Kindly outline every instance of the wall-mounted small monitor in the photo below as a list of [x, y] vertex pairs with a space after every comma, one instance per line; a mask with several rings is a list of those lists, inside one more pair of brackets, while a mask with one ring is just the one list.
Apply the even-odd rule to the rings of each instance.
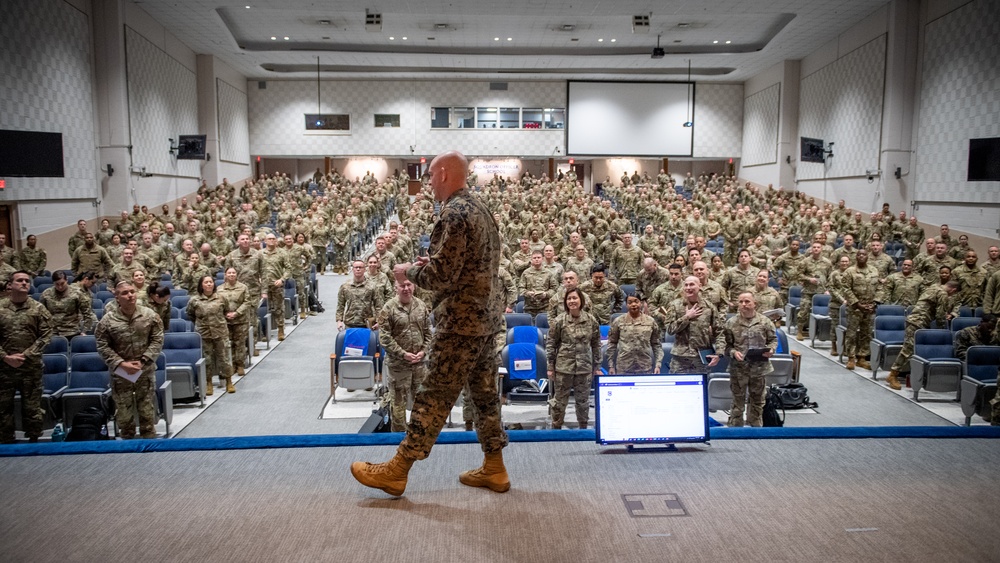
[[63, 133], [9, 130], [0, 130], [0, 177], [64, 177]]
[[349, 114], [305, 114], [305, 127], [307, 131], [350, 131], [351, 127]]
[[177, 157], [178, 160], [206, 160], [206, 151], [207, 135], [180, 135], [178, 140]]
[[821, 163], [825, 162], [824, 141], [820, 139], [801, 137], [800, 162], [807, 162]]
[[647, 445], [704, 442], [709, 440], [707, 390], [706, 377], [702, 374], [641, 374], [637, 375], [597, 375], [595, 397], [596, 439], [599, 444]]
[[1000, 181], [1000, 137], [989, 138], [969, 139], [969, 151], [967, 181]]

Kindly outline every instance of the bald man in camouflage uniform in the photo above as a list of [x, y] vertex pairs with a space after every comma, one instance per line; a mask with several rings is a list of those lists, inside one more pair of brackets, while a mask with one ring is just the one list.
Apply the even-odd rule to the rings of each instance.
[[271, 322], [278, 326], [278, 340], [283, 341], [285, 336], [284, 331], [284, 282], [291, 277], [290, 269], [286, 252], [277, 247], [277, 237], [273, 234], [268, 234], [265, 238], [266, 249], [262, 253], [263, 269], [261, 273], [261, 282], [268, 299], [268, 308], [271, 315]]
[[467, 486], [485, 487], [497, 492], [509, 491], [510, 482], [503, 463], [502, 450], [509, 441], [501, 425], [494, 338], [502, 325], [501, 289], [496, 274], [500, 262], [501, 244], [498, 228], [485, 204], [464, 186], [469, 164], [461, 153], [451, 152], [437, 156], [430, 164], [431, 182], [436, 199], [442, 202], [440, 218], [433, 228], [428, 256], [413, 264], [395, 265], [394, 275], [399, 283], [405, 279], [434, 292], [438, 299], [435, 331], [430, 347], [428, 377], [418, 390], [406, 435], [391, 461], [381, 464], [355, 462], [351, 467], [352, 474], [363, 484], [399, 497], [405, 490], [408, 472], [414, 461], [427, 457], [463, 387], [467, 382], [479, 417], [477, 432], [485, 457], [481, 468], [462, 473], [458, 479]]
[[[136, 304], [136, 289], [130, 281], [119, 282], [115, 290], [118, 307], [108, 312], [101, 320], [95, 333], [98, 351], [112, 374], [112, 395], [117, 408], [116, 420], [122, 439], [134, 438], [136, 422], [132, 407], [134, 401], [139, 420], [141, 438], [155, 438], [156, 409], [155, 404], [155, 378], [156, 360], [162, 350], [164, 337], [162, 322], [156, 313], [150, 309]], [[120, 368], [131, 374], [141, 372], [134, 383], [115, 373]]]
[[30, 273], [20, 270], [11, 275], [9, 296], [0, 300], [0, 443], [8, 444], [15, 442], [14, 403], [15, 392], [20, 391], [22, 400], [22, 413], [25, 435], [31, 442], [36, 442], [42, 433], [43, 417], [41, 398], [43, 388], [42, 377], [42, 355], [52, 336], [51, 317], [48, 311], [38, 302], [28, 297], [31, 281]]
[[666, 331], [675, 338], [671, 352], [670, 373], [705, 373], [718, 362], [717, 358], [712, 360], [708, 366], [702, 363], [698, 353], [703, 350], [712, 350], [711, 356], [721, 355], [726, 347], [722, 329], [725, 316], [725, 311], [719, 311], [701, 295], [700, 281], [692, 275], [683, 280], [682, 296], [674, 300], [666, 308], [665, 323]]
[[392, 432], [404, 432], [406, 428], [405, 409], [414, 391], [426, 378], [426, 363], [424, 359], [430, 345], [432, 334], [430, 328], [430, 311], [426, 304], [420, 299], [413, 297], [413, 283], [407, 280], [395, 285], [396, 296], [388, 300], [378, 314], [379, 341], [386, 354], [386, 363], [391, 379], [392, 392], [390, 405], [391, 427]]

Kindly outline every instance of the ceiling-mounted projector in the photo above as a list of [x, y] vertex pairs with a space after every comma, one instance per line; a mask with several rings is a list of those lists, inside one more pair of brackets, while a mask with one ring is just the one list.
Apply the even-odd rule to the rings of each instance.
[[660, 47], [654, 47], [651, 54], [651, 58], [655, 59], [659, 59], [664, 58], [665, 54], [665, 50]]

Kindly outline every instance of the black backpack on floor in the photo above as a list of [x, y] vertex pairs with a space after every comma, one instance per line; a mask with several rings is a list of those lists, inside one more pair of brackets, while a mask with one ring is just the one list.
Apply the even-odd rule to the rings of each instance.
[[[105, 440], [110, 439], [107, 433], [106, 427], [108, 419], [107, 415], [103, 409], [96, 407], [89, 407], [75, 414], [73, 418], [70, 432], [66, 436], [66, 442], [79, 441], [84, 441]], [[101, 434], [103, 428], [105, 433]]]
[[782, 427], [784, 419], [784, 408], [780, 393], [775, 386], [770, 386], [767, 391], [762, 416], [762, 423], [764, 427]]

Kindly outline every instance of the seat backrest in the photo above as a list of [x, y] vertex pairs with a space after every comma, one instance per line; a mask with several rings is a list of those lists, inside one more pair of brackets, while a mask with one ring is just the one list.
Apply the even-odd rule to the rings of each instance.
[[672, 357], [671, 351], [672, 353], [673, 342], [662, 342], [661, 345], [663, 356], [661, 363], [660, 369], [660, 373], [665, 374], [670, 372], [669, 368]]
[[905, 334], [905, 317], [892, 315], [876, 316], [874, 323], [874, 338], [883, 342], [902, 342]]
[[69, 351], [69, 344], [67, 339], [63, 336], [55, 335], [51, 339], [47, 346], [46, 346], [42, 354], [67, 354]]
[[984, 381], [998, 378], [998, 367], [1000, 367], [1000, 346], [972, 346], [967, 350], [966, 367], [966, 375], [980, 381]]
[[789, 302], [797, 306], [801, 299], [802, 291], [802, 287], [798, 285], [793, 285], [789, 287]]
[[110, 388], [110, 375], [107, 367], [100, 355], [95, 352], [73, 354], [71, 361], [70, 381], [69, 386], [70, 390], [97, 389], [102, 390]]
[[505, 313], [506, 325], [508, 329], [517, 326], [533, 326], [532, 318], [530, 314], [524, 313]]
[[966, 328], [980, 325], [981, 319], [976, 317], [957, 317], [951, 320], [951, 330], [954, 334]]
[[620, 288], [626, 296], [626, 297], [630, 296], [635, 295], [636, 290], [636, 286], [633, 284], [624, 284], [619, 286]]
[[905, 315], [905, 308], [903, 305], [889, 304], [878, 304], [875, 312], [876, 316], [901, 316]]
[[506, 341], [507, 344], [518, 343], [524, 343], [537, 344], [542, 341], [542, 337], [540, 329], [536, 327], [522, 325], [513, 327], [508, 329]]
[[96, 292], [95, 297], [102, 302], [107, 302], [108, 299], [113, 299], [115, 295], [111, 292], [106, 290], [100, 290]]
[[927, 359], [954, 358], [953, 336], [952, 331], [945, 329], [921, 329], [916, 331], [914, 338], [914, 355]]
[[177, 296], [171, 296], [170, 300], [172, 306], [181, 310], [185, 310], [190, 300], [190, 295], [179, 295]]
[[167, 332], [189, 332], [188, 322], [182, 319], [170, 319], [170, 324]]
[[51, 276], [37, 276], [32, 279], [32, 285], [37, 288], [42, 285], [46, 285], [53, 284], [53, 280]]
[[812, 314], [819, 315], [829, 315], [829, 305], [831, 296], [826, 294], [815, 294], [812, 299]]
[[375, 340], [375, 332], [366, 328], [349, 328], [337, 334], [335, 353], [339, 357], [374, 356], [377, 349], [377, 344]]
[[538, 313], [535, 318], [535, 326], [540, 329], [546, 330], [550, 328], [547, 313]]
[[974, 317], [974, 310], [972, 307], [964, 306], [959, 306], [959, 317]]
[[600, 337], [602, 341], [607, 341], [609, 337], [610, 327], [609, 325], [600, 325], [599, 327], [600, 333]]
[[776, 330], [777, 348], [775, 354], [789, 354], [788, 340], [787, 335], [783, 329], [780, 328]]
[[164, 334], [163, 352], [166, 357], [167, 364], [176, 364], [189, 365], [194, 371], [196, 363], [202, 358], [202, 342], [201, 335], [196, 332], [172, 332]]
[[104, 301], [93, 296], [92, 301], [92, 308], [95, 309], [104, 308]]
[[171, 298], [175, 297], [184, 296], [189, 296], [188, 290], [181, 288], [175, 288], [171, 287], [170, 290], [170, 294]]
[[70, 343], [70, 352], [73, 356], [80, 353], [96, 353], [97, 351], [96, 337], [92, 335], [81, 335], [73, 338], [73, 339]]
[[171, 311], [170, 318], [173, 319], [180, 319], [181, 317], [181, 311], [178, 307], [171, 306]]
[[51, 393], [67, 385], [69, 381], [69, 364], [68, 357], [64, 354], [43, 354], [42, 358], [43, 364], [43, 389], [45, 393]]
[[513, 380], [538, 379], [545, 375], [547, 367], [545, 351], [540, 345], [527, 343], [506, 344], [502, 352], [502, 363], [507, 369], [509, 378]]

